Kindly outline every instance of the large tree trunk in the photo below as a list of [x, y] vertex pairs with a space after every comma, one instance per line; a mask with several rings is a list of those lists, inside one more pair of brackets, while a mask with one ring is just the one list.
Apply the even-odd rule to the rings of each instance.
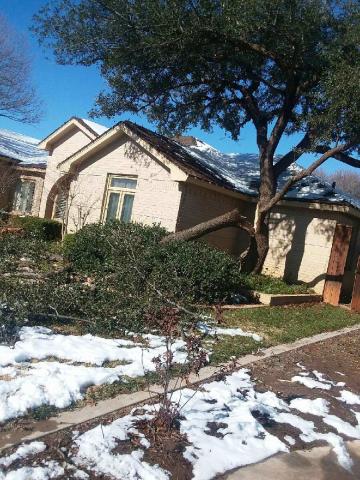
[[242, 254], [240, 258], [242, 270], [247, 272], [260, 273], [263, 267], [269, 248], [269, 210], [268, 206], [276, 190], [276, 182], [274, 178], [272, 160], [264, 155], [260, 161], [261, 169], [261, 181], [259, 191], [259, 199], [256, 208], [254, 223], [253, 224], [245, 217], [241, 215], [239, 209], [235, 209], [220, 216], [196, 225], [190, 228], [177, 232], [169, 234], [161, 240], [162, 245], [174, 241], [187, 241], [197, 239], [209, 233], [228, 227], [235, 227], [243, 230], [249, 234], [249, 243], [248, 247]]

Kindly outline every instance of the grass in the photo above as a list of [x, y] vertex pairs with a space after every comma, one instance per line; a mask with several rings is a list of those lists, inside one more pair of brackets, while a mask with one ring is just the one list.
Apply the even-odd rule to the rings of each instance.
[[256, 275], [252, 275], [244, 274], [242, 277], [242, 286], [247, 289], [251, 290], [255, 290], [263, 293], [276, 294], [300, 294], [313, 293], [313, 291], [306, 283], [289, 284], [280, 278], [276, 278], [265, 275], [260, 274]]
[[[281, 307], [265, 307], [249, 309], [228, 310], [223, 313], [223, 327], [240, 327], [244, 330], [259, 334], [263, 337], [262, 342], [256, 342], [251, 337], [237, 337], [221, 336], [217, 342], [211, 339], [205, 341], [207, 347], [213, 351], [210, 359], [212, 365], [218, 365], [228, 361], [234, 357], [240, 357], [249, 353], [255, 352], [259, 349], [290, 342], [324, 332], [336, 330], [349, 326], [360, 324], [360, 314], [356, 314], [344, 309], [322, 304], [308, 305]], [[64, 409], [82, 408], [85, 404], [93, 403], [122, 394], [134, 392], [147, 389], [149, 385], [157, 383], [160, 377], [154, 372], [149, 372], [144, 377], [128, 378], [109, 384], [89, 387], [86, 391], [84, 399]], [[11, 428], [18, 423], [31, 419], [43, 420], [63, 410], [51, 406], [44, 405], [29, 412], [27, 416], [8, 423]], [[66, 334], [84, 334], [84, 331], [79, 332], [75, 325], [67, 325], [57, 329]], [[115, 366], [118, 362], [108, 362], [106, 366]], [[176, 370], [172, 373], [176, 376], [180, 372]]]
[[319, 305], [279, 307], [266, 307], [250, 309], [229, 310], [224, 312], [224, 327], [240, 327], [244, 330], [257, 333], [263, 337], [263, 342], [256, 342], [250, 338], [244, 337], [222, 337], [218, 343], [213, 345], [213, 354], [210, 360], [214, 365], [228, 360], [233, 356], [237, 357], [255, 351], [261, 347], [265, 348], [283, 343], [289, 343], [301, 338], [307, 337], [324, 332], [337, 330], [342, 328], [360, 323], [360, 314], [356, 314], [344, 309], [328, 305], [318, 304]]

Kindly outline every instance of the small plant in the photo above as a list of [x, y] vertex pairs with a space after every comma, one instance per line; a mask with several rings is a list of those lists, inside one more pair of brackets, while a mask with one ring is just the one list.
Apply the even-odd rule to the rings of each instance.
[[0, 303], [0, 345], [4, 345], [14, 347], [15, 343], [20, 339], [20, 334], [19, 336], [20, 328], [19, 323], [14, 310], [5, 303]]
[[[192, 324], [183, 319], [183, 314], [179, 309], [175, 308], [164, 307], [159, 314], [149, 319], [151, 325], [165, 337], [165, 352], [153, 359], [155, 366], [156, 375], [161, 386], [160, 400], [156, 409], [154, 417], [151, 423], [156, 439], [156, 433], [159, 429], [167, 431], [177, 427], [177, 423], [181, 415], [181, 410], [184, 406], [181, 401], [181, 396], [178, 401], [174, 401], [172, 392], [189, 383], [189, 378], [191, 374], [198, 374], [200, 369], [208, 363], [208, 356], [202, 345], [201, 337], [192, 326]], [[180, 369], [177, 368], [174, 356], [174, 343], [179, 340], [180, 335], [184, 340], [187, 359], [186, 364]], [[175, 377], [174, 383], [171, 387], [171, 380]]]

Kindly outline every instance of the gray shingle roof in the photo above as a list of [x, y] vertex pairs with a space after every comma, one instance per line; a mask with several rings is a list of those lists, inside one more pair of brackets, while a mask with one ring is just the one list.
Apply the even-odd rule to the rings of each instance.
[[3, 129], [0, 129], [0, 157], [2, 157], [13, 160], [21, 165], [28, 167], [46, 168], [48, 152], [37, 147], [40, 140], [30, 137], [11, 131]]

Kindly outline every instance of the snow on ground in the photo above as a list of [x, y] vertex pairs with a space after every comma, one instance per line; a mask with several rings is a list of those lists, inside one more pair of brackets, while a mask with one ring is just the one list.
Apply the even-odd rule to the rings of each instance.
[[337, 397], [337, 399], [344, 402], [349, 405], [360, 405], [360, 396], [353, 393], [353, 392], [347, 390], [344, 390], [340, 391], [340, 397]]
[[[299, 438], [305, 442], [324, 441], [331, 446], [340, 464], [350, 471], [353, 463], [342, 435], [351, 439], [360, 439], [360, 412], [353, 412], [357, 425], [353, 425], [330, 413], [330, 405], [327, 399], [320, 397], [313, 399], [299, 397], [286, 402], [271, 391], [257, 392], [256, 385], [246, 369], [241, 369], [219, 381], [205, 383], [199, 391], [185, 388], [172, 394], [172, 402], [178, 402], [181, 408], [180, 432], [186, 436], [188, 444], [183, 455], [193, 466], [193, 480], [209, 480], [229, 470], [257, 462], [277, 453], [289, 451], [289, 445], [295, 445], [297, 434], [285, 435], [283, 441], [267, 431], [259, 419], [268, 419], [274, 422], [295, 427], [298, 431]], [[37, 442], [19, 448], [13, 455], [0, 459], [0, 480], [36, 478], [45, 479], [56, 478], [62, 468], [77, 468], [76, 478], [87, 478], [86, 471], [116, 479], [165, 480], [171, 478], [171, 474], [157, 465], [153, 465], [143, 459], [150, 442], [137, 428], [137, 421], [151, 420], [158, 405], [147, 405], [141, 409], [141, 414], [137, 410], [106, 425], [101, 424], [83, 433], [73, 432], [73, 443], [66, 455], [71, 458], [70, 464], [60, 466], [50, 458], [40, 466], [35, 463], [12, 472], [9, 468], [16, 460], [44, 450], [44, 444]], [[331, 432], [323, 433], [317, 429], [313, 421], [303, 418], [300, 414], [310, 414], [324, 424], [332, 427], [337, 433]], [[338, 384], [325, 378], [322, 374], [303, 371], [323, 380], [328, 399], [330, 390]], [[125, 442], [131, 438], [135, 439], [133, 450], [122, 454], [120, 449], [115, 449], [120, 442]], [[30, 471], [41, 468], [38, 476], [29, 476]], [[1, 466], [8, 468], [1, 474]], [[48, 472], [52, 465], [53, 471]]]
[[[54, 334], [49, 328], [39, 327], [22, 327], [19, 340], [13, 348], [6, 346], [0, 346], [0, 422], [24, 415], [30, 410], [43, 405], [50, 405], [60, 408], [65, 408], [71, 404], [82, 399], [86, 388], [93, 385], [109, 384], [121, 380], [126, 382], [126, 377], [136, 378], [155, 370], [154, 358], [163, 355], [166, 350], [164, 337], [151, 334], [142, 335], [145, 344], [128, 339], [108, 339], [88, 334], [83, 336]], [[260, 337], [250, 332], [244, 332], [240, 329], [230, 329], [210, 327], [203, 323], [203, 327], [208, 334], [252, 336], [255, 340]], [[184, 364], [187, 358], [184, 340], [178, 339], [173, 343], [174, 363]], [[115, 366], [105, 366], [104, 362], [120, 362]]]
[[321, 389], [330, 390], [333, 386], [340, 387], [346, 386], [344, 382], [334, 382], [325, 378], [324, 375], [316, 370], [309, 372], [304, 369], [302, 365], [298, 365], [302, 370], [299, 375], [292, 377], [291, 381], [294, 382], [300, 383], [311, 389]]
[[[311, 390], [315, 388], [326, 392], [326, 397], [311, 398], [299, 397], [286, 402], [271, 391], [259, 392], [247, 369], [241, 369], [220, 380], [206, 383], [199, 389], [184, 388], [173, 393], [171, 400], [181, 407], [180, 431], [186, 438], [188, 444], [183, 455], [193, 466], [193, 480], [209, 480], [229, 470], [261, 461], [276, 453], [289, 451], [289, 446], [295, 444], [297, 437], [305, 442], [324, 441], [330, 445], [342, 467], [350, 471], [353, 464], [344, 439], [360, 439], [360, 412], [352, 411], [352, 405], [359, 404], [359, 397], [349, 390], [338, 390], [345, 386], [345, 382], [335, 382], [316, 370], [308, 371], [305, 366], [299, 364], [300, 374], [293, 377], [291, 381], [301, 383]], [[21, 338], [14, 350], [10, 349], [12, 364], [3, 366], [11, 380], [0, 383], [14, 387], [5, 404], [1, 393], [2, 415], [11, 414], [11, 409], [26, 410], [29, 406], [20, 403], [23, 397], [34, 399], [39, 398], [38, 402], [56, 404], [56, 398], [62, 398], [63, 405], [81, 396], [84, 385], [93, 382], [110, 382], [122, 375], [121, 371], [130, 364], [109, 368], [100, 366], [105, 360], [128, 359], [133, 365], [131, 372], [138, 374], [154, 365], [148, 360], [164, 350], [164, 338], [154, 335], [143, 335], [149, 345], [145, 346], [129, 340], [112, 340], [86, 335], [82, 337], [55, 335], [50, 330], [38, 327], [22, 329]], [[71, 470], [71, 478], [88, 478], [89, 471], [116, 479], [165, 480], [171, 478], [171, 473], [144, 460], [145, 452], [150, 446], [151, 438], [147, 438], [138, 430], [137, 422], [153, 418], [158, 405], [145, 405], [140, 413], [136, 410], [105, 425], [100, 424], [82, 433], [73, 431], [73, 442], [67, 453], [70, 463], [59, 464], [50, 457], [40, 463], [36, 461], [36, 453], [45, 454], [46, 445], [39, 441], [20, 446], [13, 454], [0, 459], [0, 480], [49, 479], [58, 477]], [[331, 413], [329, 399], [332, 395], [348, 407], [354, 419], [353, 425]], [[283, 440], [268, 431], [265, 426], [273, 422], [285, 425], [292, 425], [299, 434], [285, 435]], [[45, 361], [33, 364], [28, 363], [32, 358], [46, 359], [50, 351], [58, 358], [66, 358], [68, 363]], [[122, 453], [122, 449], [116, 448], [119, 442], [128, 442], [134, 438], [132, 450]], [[174, 352], [180, 362], [186, 361], [180, 339]], [[91, 360], [99, 366], [71, 365], [80, 358], [83, 362]], [[39, 381], [40, 375], [28, 372], [42, 370], [43, 380]], [[312, 416], [318, 422], [303, 418], [303, 414]], [[145, 366], [140, 362], [139, 357], [145, 358]], [[3, 365], [6, 357], [2, 350]], [[22, 376], [17, 370], [25, 370]], [[39, 351], [42, 342], [44, 351]], [[334, 431], [326, 431], [329, 426]], [[45, 397], [41, 399], [40, 390]]]
[[[20, 333], [20, 339], [13, 348], [0, 345], [0, 422], [26, 414], [30, 409], [45, 405], [52, 405], [58, 408], [64, 408], [83, 398], [85, 389], [92, 385], [110, 384], [125, 377], [138, 377], [156, 369], [152, 358], [163, 354], [166, 350], [164, 337], [153, 335], [146, 336], [146, 345], [131, 340], [115, 339], [107, 339], [90, 335], [81, 336], [54, 334], [50, 329], [42, 327], [23, 327]], [[186, 361], [185, 343], [179, 339], [173, 343], [174, 362], [182, 364]], [[105, 361], [117, 361], [121, 363], [114, 367], [102, 366]], [[46, 361], [50, 357], [56, 361]]]
[[219, 336], [223, 335], [228, 336], [237, 336], [250, 337], [259, 342], [262, 341], [262, 337], [257, 334], [250, 332], [243, 331], [241, 328], [223, 328], [215, 326], [211, 326], [204, 322], [198, 322], [197, 327], [199, 331], [208, 335], [215, 336]]
[[53, 461], [46, 462], [41, 466], [22, 467], [11, 470], [7, 473], [1, 472], [1, 466], [5, 467], [9, 467], [17, 461], [27, 459], [27, 458], [42, 452], [46, 450], [46, 446], [43, 442], [35, 441], [29, 444], [20, 446], [13, 454], [6, 457], [0, 458], [0, 480], [46, 480], [56, 478], [64, 474], [64, 470], [57, 462]]
[[77, 450], [73, 458], [74, 463], [80, 467], [84, 467], [97, 473], [111, 476], [111, 478], [117, 478], [131, 480], [165, 480], [169, 478], [169, 473], [162, 469], [157, 465], [152, 465], [142, 460], [144, 455], [144, 450], [140, 449], [135, 450], [128, 454], [113, 453], [113, 451], [119, 441], [123, 441], [129, 439], [129, 435], [138, 436], [143, 447], [148, 448], [150, 444], [138, 430], [133, 426], [137, 421], [149, 419], [153, 416], [150, 414], [136, 416], [131, 414], [113, 421], [111, 424], [103, 426], [99, 425], [74, 439], [75, 449]]

